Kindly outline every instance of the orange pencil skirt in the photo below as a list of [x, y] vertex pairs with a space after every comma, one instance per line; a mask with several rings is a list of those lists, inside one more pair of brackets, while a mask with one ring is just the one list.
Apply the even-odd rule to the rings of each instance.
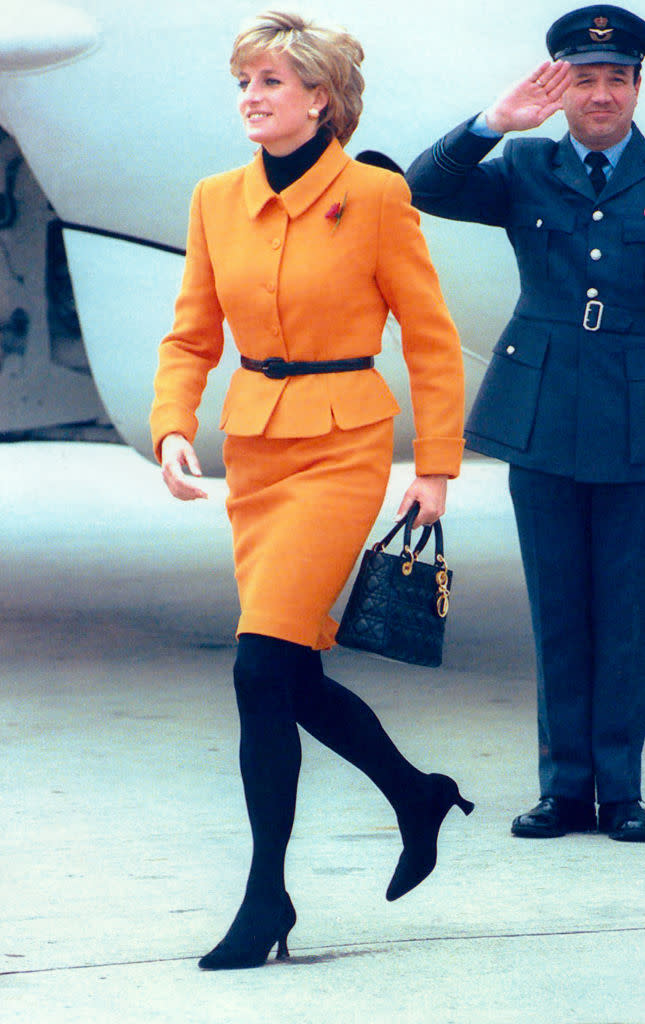
[[223, 452], [229, 493], [226, 505], [233, 532], [235, 570], [241, 608], [237, 634], [250, 632], [275, 637], [321, 650], [333, 646], [337, 624], [328, 614], [349, 576], [382, 505], [392, 463], [393, 425], [389, 419], [345, 432], [336, 427], [327, 435], [300, 439], [226, 436]]

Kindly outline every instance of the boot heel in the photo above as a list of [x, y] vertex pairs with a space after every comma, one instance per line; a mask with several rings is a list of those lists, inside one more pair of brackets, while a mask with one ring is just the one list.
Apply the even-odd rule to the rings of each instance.
[[243, 903], [228, 933], [214, 949], [199, 960], [199, 967], [205, 970], [214, 970], [258, 967], [265, 963], [274, 945], [278, 943], [276, 959], [280, 960], [289, 959], [287, 937], [296, 922], [296, 913], [288, 894], [284, 892], [279, 908], [249, 900]]
[[471, 814], [475, 808], [475, 804], [471, 801], [464, 799], [458, 792], [457, 798], [455, 802], [462, 812], [467, 816]]

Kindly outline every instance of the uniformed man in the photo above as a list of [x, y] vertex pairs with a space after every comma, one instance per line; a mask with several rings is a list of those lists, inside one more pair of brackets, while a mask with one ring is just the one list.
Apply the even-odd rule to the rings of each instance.
[[[596, 4], [565, 14], [548, 29], [547, 46], [552, 58], [481, 113], [450, 132], [414, 162], [407, 176], [417, 207], [438, 216], [504, 227], [515, 251], [522, 290], [511, 320], [497, 344], [467, 425], [467, 447], [510, 463], [509, 477], [530, 601], [538, 667], [539, 803], [511, 823], [514, 836], [549, 837], [598, 829], [616, 840], [645, 842], [645, 813], [640, 802], [641, 757], [645, 726], [645, 140], [632, 121], [641, 82], [641, 64], [645, 49], [645, 21], [614, 5]], [[509, 140], [501, 156], [480, 163], [506, 132], [538, 127], [557, 110], [563, 108], [570, 130], [561, 141], [532, 137]]]

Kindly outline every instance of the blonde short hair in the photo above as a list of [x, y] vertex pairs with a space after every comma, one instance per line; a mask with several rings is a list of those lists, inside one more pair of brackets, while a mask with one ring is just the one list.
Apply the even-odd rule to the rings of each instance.
[[326, 125], [344, 146], [357, 127], [363, 105], [361, 95], [364, 88], [364, 80], [359, 67], [365, 55], [360, 43], [343, 29], [321, 26], [296, 14], [269, 11], [259, 15], [241, 30], [234, 43], [230, 62], [231, 72], [238, 76], [243, 65], [263, 52], [272, 50], [287, 54], [303, 84], [308, 88], [324, 87], [329, 95], [329, 102], [320, 115], [320, 128]]

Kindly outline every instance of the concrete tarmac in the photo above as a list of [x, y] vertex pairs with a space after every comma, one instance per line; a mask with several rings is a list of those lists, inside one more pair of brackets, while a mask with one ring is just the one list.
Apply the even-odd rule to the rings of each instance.
[[[32, 443], [0, 446], [0, 742], [2, 749], [2, 860], [0, 872], [0, 1021], [42, 1024], [361, 1024], [645, 1024], [645, 849], [594, 834], [541, 842], [510, 837], [510, 819], [537, 799], [534, 670], [526, 599], [503, 466], [483, 460], [467, 460], [462, 477], [452, 484], [445, 525], [447, 557], [455, 575], [443, 667], [426, 671], [336, 649], [325, 659], [328, 672], [366, 698], [407, 756], [423, 769], [453, 774], [477, 809], [468, 819], [453, 808], [440, 833], [438, 866], [426, 882], [393, 905], [383, 897], [401, 848], [391, 807], [360, 773], [305, 736], [297, 818], [287, 864], [288, 886], [299, 917], [290, 939], [291, 960], [250, 971], [200, 973], [195, 959], [222, 938], [237, 908], [247, 873], [250, 841], [237, 765], [237, 721], [231, 681], [236, 604], [222, 481], [208, 481], [210, 501], [185, 506], [166, 495], [158, 469], [127, 448], [112, 445]], [[397, 465], [374, 537], [386, 532], [412, 468]]]

